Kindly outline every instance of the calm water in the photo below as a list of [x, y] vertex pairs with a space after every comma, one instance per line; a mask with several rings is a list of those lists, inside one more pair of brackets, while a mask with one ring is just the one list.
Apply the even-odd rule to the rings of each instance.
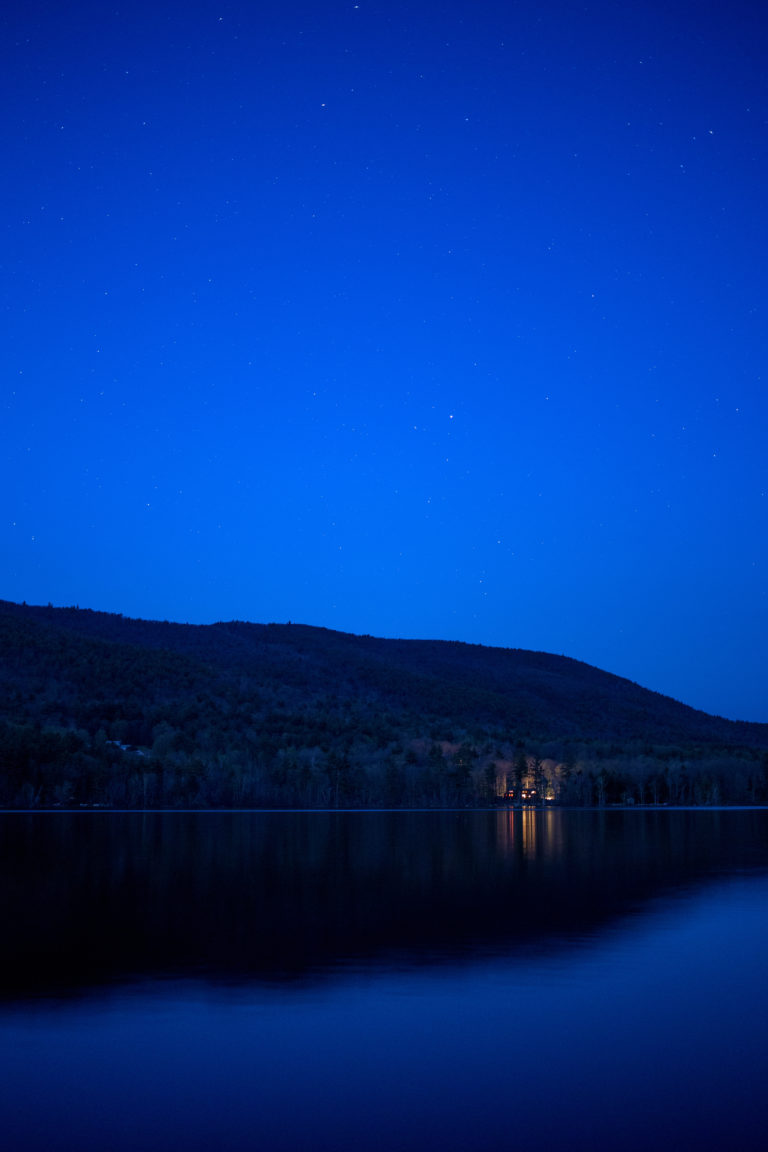
[[538, 813], [261, 813], [0, 815], [0, 1140], [13, 1151], [122, 1152], [129, 1149], [381, 1150], [674, 1148], [764, 1149], [768, 1117], [768, 811], [562, 812]]

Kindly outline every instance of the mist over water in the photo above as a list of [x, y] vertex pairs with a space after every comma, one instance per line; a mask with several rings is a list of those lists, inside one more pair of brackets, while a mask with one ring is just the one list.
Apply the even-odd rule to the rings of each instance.
[[556, 1148], [678, 1146], [758, 1148], [768, 1114], [762, 1089], [767, 1062], [765, 969], [768, 962], [768, 812], [752, 810], [555, 812], [145, 813], [8, 814], [0, 817], [0, 913], [8, 931], [0, 963], [0, 1120], [18, 1152], [41, 1148], [313, 1148], [522, 1147], [535, 1140]]

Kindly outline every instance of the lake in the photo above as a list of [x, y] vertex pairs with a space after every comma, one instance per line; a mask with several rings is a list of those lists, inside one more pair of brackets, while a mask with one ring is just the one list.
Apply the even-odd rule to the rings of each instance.
[[16, 1152], [164, 1150], [321, 1150], [596, 1149], [764, 1149], [768, 1122], [768, 812], [763, 810], [659, 810], [637, 811], [52, 813], [0, 814], [0, 1130], [4, 1146]]

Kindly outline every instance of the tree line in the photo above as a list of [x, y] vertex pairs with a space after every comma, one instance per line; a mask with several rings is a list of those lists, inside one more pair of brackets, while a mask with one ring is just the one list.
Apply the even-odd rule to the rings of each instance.
[[352, 739], [311, 745], [283, 744], [251, 731], [235, 742], [218, 739], [216, 731], [199, 732], [193, 737], [163, 721], [155, 725], [148, 746], [129, 745], [100, 727], [94, 735], [77, 728], [63, 730], [0, 721], [0, 805], [11, 808], [86, 807], [144, 808], [249, 807], [324, 808], [389, 807], [476, 807], [498, 805], [699, 805], [768, 803], [768, 754], [749, 749], [683, 750], [674, 748], [629, 750], [583, 745], [529, 749], [496, 740], [479, 743], [418, 737], [385, 741]]

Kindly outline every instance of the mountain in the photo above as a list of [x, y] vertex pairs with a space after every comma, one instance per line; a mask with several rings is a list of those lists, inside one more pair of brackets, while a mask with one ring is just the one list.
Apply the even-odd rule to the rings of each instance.
[[440, 641], [387, 640], [295, 624], [254, 624], [237, 621], [202, 626], [140, 620], [88, 610], [0, 603], [0, 804], [336, 805], [488, 803], [510, 789], [572, 802], [761, 800], [768, 797], [768, 725], [731, 721], [709, 715], [576, 660], [544, 653]]

